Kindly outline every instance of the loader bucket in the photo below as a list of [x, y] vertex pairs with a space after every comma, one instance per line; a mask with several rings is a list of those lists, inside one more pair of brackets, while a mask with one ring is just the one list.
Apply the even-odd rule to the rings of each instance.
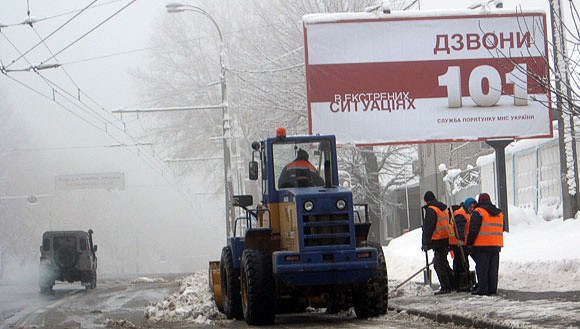
[[209, 287], [214, 299], [216, 305], [219, 311], [222, 312], [224, 311], [223, 306], [221, 288], [220, 265], [220, 261], [209, 261]]

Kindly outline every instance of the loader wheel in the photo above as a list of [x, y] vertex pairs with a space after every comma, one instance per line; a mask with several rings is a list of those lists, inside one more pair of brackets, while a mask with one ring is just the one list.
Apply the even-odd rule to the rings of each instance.
[[222, 300], [224, 313], [228, 319], [234, 318], [238, 320], [243, 320], [243, 315], [241, 301], [240, 288], [239, 271], [234, 268], [233, 254], [231, 249], [229, 246], [223, 248], [220, 263], [220, 272], [221, 282]]
[[366, 286], [362, 287], [361, 292], [354, 296], [354, 307], [357, 318], [366, 318], [378, 316], [386, 313], [388, 305], [388, 279], [386, 263], [383, 251], [381, 245], [375, 242], [369, 241], [363, 241], [360, 246], [363, 247], [373, 247], [377, 249], [377, 253], [378, 259], [376, 272], [371, 277], [367, 283]]
[[266, 250], [249, 249], [245, 249], [242, 255], [241, 272], [242, 306], [245, 319], [249, 325], [265, 325], [274, 323], [276, 310], [275, 285], [272, 269], [272, 261], [271, 256]]

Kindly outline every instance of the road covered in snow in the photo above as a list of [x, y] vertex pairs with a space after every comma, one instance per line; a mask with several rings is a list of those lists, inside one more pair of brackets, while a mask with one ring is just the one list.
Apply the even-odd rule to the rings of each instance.
[[[228, 320], [216, 308], [209, 292], [207, 272], [200, 271], [191, 275], [161, 274], [153, 277], [141, 277], [134, 279], [106, 279], [99, 283], [96, 289], [87, 291], [79, 285], [62, 283], [56, 285], [53, 295], [40, 294], [36, 285], [31, 282], [14, 284], [6, 283], [0, 284], [0, 329], [15, 328], [169, 328], [250, 328], [244, 321]], [[440, 324], [422, 317], [405, 313], [391, 312], [384, 316], [366, 320], [357, 320], [353, 311], [344, 312], [337, 314], [326, 314], [323, 309], [309, 309], [307, 313], [278, 315], [276, 319], [276, 328], [325, 328], [329, 327], [346, 328], [437, 328], [442, 329], [457, 328], [449, 324]]]
[[170, 294], [179, 287], [179, 281], [175, 281], [177, 275], [170, 275], [165, 278], [107, 279], [99, 281], [96, 290], [87, 290], [78, 284], [56, 283], [53, 294], [41, 294], [36, 283], [32, 282], [3, 282], [0, 286], [0, 329], [13, 328], [45, 328], [49, 329], [64, 328], [143, 328], [147, 323], [143, 313], [144, 307], [152, 301], [159, 300]]

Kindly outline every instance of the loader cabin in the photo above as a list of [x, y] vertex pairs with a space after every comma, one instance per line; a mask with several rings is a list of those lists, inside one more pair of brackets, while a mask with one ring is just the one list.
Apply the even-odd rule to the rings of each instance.
[[[260, 143], [255, 141], [252, 145], [253, 151], [259, 151], [262, 169], [262, 180], [265, 188], [263, 197], [268, 198], [264, 203], [280, 202], [272, 195], [267, 196], [267, 191], [278, 191], [289, 188], [320, 187], [328, 188], [338, 184], [338, 170], [336, 160], [336, 144], [334, 136], [286, 136], [286, 128], [277, 128], [275, 138], [270, 138]], [[258, 180], [259, 164], [253, 159], [249, 167], [249, 176], [251, 180]]]
[[[258, 227], [271, 227], [273, 235], [280, 236], [280, 250], [294, 251], [304, 250], [304, 248], [326, 246], [330, 248], [354, 248], [356, 242], [355, 235], [353, 216], [352, 194], [348, 189], [338, 186], [338, 173], [335, 135], [315, 136], [286, 136], [285, 128], [277, 128], [276, 137], [269, 138], [261, 142], [256, 142], [252, 144], [254, 158], [249, 167], [250, 179], [257, 180], [261, 167], [262, 206], [268, 209], [259, 216]], [[260, 166], [254, 159], [259, 156]], [[326, 222], [322, 230], [320, 221]], [[297, 234], [297, 229], [305, 234]], [[365, 227], [360, 234], [364, 236]]]

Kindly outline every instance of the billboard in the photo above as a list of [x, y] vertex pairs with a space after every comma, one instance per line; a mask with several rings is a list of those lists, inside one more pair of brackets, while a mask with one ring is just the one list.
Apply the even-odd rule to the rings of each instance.
[[552, 137], [552, 129], [549, 92], [542, 83], [549, 83], [549, 70], [546, 35], [546, 16], [544, 12], [496, 10], [483, 12], [462, 10], [449, 12], [416, 11], [385, 14], [364, 13], [316, 14], [303, 16], [304, 26], [309, 129], [310, 134], [335, 134], [338, 142], [366, 145], [547, 137]]
[[125, 186], [125, 180], [124, 173], [120, 172], [107, 172], [105, 173], [77, 174], [55, 176], [55, 190], [68, 190], [66, 191], [84, 189], [102, 189], [111, 190], [113, 189], [124, 190]]

